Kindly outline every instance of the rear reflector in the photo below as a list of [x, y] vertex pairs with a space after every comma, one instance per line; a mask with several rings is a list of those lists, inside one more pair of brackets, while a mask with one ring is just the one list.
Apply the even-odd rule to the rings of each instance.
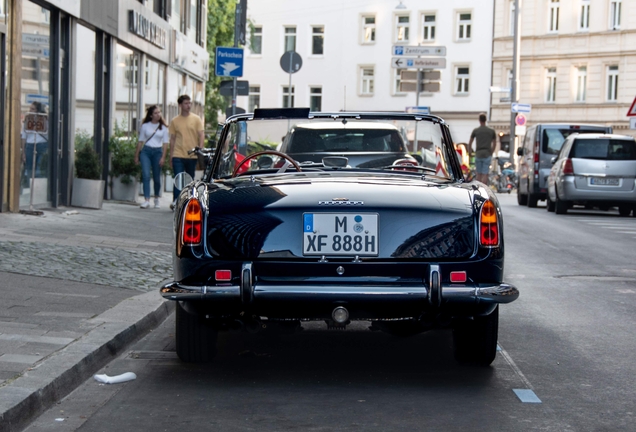
[[498, 218], [496, 208], [492, 201], [488, 200], [482, 205], [480, 216], [480, 242], [481, 246], [492, 247], [496, 247], [499, 245], [498, 226]]
[[216, 270], [215, 275], [216, 282], [217, 281], [230, 281], [232, 277], [231, 272], [231, 270]]
[[453, 283], [462, 283], [466, 282], [467, 278], [466, 273], [465, 271], [455, 271], [450, 273], [450, 282]]
[[182, 237], [184, 245], [195, 245], [200, 243], [202, 236], [202, 223], [203, 217], [201, 207], [197, 199], [191, 199], [188, 203], [185, 210]]

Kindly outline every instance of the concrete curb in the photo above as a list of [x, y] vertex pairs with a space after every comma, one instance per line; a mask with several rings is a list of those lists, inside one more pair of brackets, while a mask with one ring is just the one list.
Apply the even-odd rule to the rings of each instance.
[[35, 418], [71, 392], [126, 349], [131, 344], [156, 327], [174, 310], [174, 302], [165, 301], [155, 290], [123, 301], [116, 306], [91, 320], [99, 325], [61, 350], [44, 359], [32, 369], [14, 381], [0, 389], [0, 432], [17, 432], [24, 428]]

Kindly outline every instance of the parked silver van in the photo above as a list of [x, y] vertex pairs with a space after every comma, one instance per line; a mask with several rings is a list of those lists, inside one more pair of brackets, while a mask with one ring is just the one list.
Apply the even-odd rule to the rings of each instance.
[[529, 127], [521, 144], [517, 150], [517, 154], [520, 158], [518, 164], [518, 191], [517, 196], [518, 204], [536, 208], [538, 200], [545, 200], [547, 193], [547, 181], [552, 165], [551, 161], [554, 156], [558, 155], [565, 140], [571, 133], [612, 133], [612, 127], [599, 125], [585, 124], [555, 124], [541, 123]]

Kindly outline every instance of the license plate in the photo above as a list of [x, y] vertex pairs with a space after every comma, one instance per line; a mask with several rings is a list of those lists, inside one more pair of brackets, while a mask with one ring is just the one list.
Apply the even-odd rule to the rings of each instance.
[[590, 180], [590, 184], [593, 185], [614, 186], [618, 186], [619, 184], [619, 179], [617, 178], [608, 178], [592, 177]]
[[378, 213], [303, 213], [303, 255], [320, 255], [377, 256], [379, 243], [378, 234]]

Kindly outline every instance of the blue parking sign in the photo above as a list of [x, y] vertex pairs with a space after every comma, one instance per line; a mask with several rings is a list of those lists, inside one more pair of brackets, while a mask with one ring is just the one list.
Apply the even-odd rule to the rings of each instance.
[[226, 47], [216, 47], [215, 68], [215, 76], [236, 77], [243, 77], [243, 65], [244, 51], [242, 48]]

